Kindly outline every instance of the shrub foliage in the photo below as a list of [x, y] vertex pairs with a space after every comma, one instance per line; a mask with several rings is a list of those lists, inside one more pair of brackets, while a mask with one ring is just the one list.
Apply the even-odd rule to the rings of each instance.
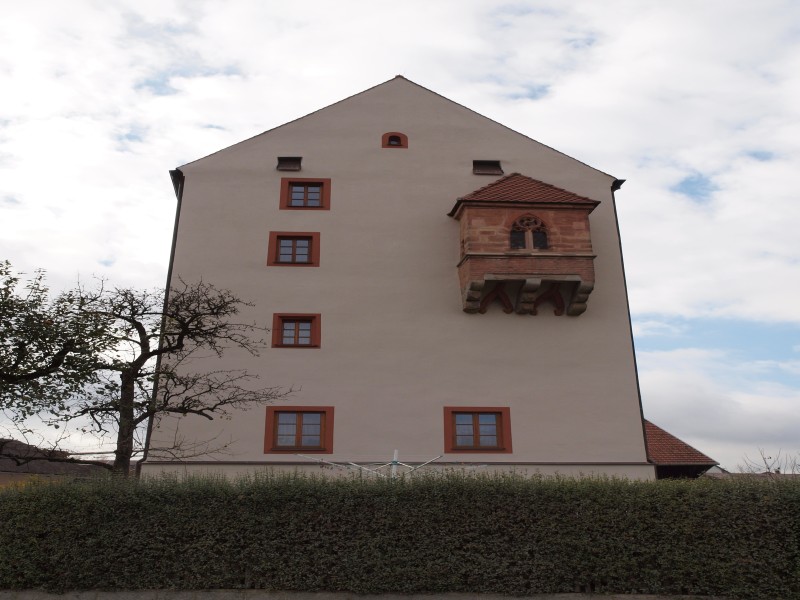
[[86, 590], [261, 588], [272, 590], [333, 591], [364, 593], [427, 593], [462, 592], [520, 595], [582, 591], [725, 596], [735, 598], [800, 598], [800, 482], [759, 480], [630, 482], [618, 480], [529, 479], [514, 476], [490, 477], [439, 476], [407, 480], [340, 480], [266, 475], [232, 482], [219, 479], [124, 481], [115, 480], [53, 485], [34, 485], [0, 492], [0, 589]]

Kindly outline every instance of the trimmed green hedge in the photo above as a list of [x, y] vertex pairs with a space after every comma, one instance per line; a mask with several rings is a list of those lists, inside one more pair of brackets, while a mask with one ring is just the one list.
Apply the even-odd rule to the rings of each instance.
[[60, 485], [36, 485], [0, 491], [0, 589], [78, 590], [260, 588], [279, 590], [417, 593], [479, 592], [517, 595], [582, 591], [712, 595], [745, 598], [800, 598], [800, 482], [755, 480], [630, 482], [618, 480], [527, 479], [513, 476], [471, 477], [451, 475], [392, 481], [265, 476], [235, 482], [213, 479], [84, 482]]

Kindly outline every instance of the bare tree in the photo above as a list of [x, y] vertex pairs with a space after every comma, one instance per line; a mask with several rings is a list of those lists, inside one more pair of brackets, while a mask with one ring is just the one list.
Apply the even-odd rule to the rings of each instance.
[[[114, 445], [113, 471], [126, 475], [130, 473], [132, 457], [147, 445], [143, 436], [148, 423], [158, 415], [192, 415], [212, 419], [232, 410], [271, 402], [292, 392], [275, 386], [261, 387], [257, 375], [241, 370], [192, 371], [193, 365], [204, 362], [194, 360], [208, 355], [220, 357], [230, 349], [256, 356], [266, 345], [263, 336], [269, 330], [257, 324], [236, 320], [241, 308], [250, 305], [231, 293], [203, 282], [188, 284], [181, 281], [166, 298], [163, 290], [150, 291], [125, 288], [109, 288], [102, 283], [97, 289], [78, 288], [67, 295], [75, 319], [102, 324], [103, 337], [92, 355], [92, 377], [67, 397], [42, 398], [33, 405], [19, 398], [2, 406], [20, 430], [33, 415], [52, 428], [72, 426], [84, 433], [92, 433], [102, 438], [112, 437]], [[193, 441], [190, 445], [161, 450], [176, 456], [195, 455], [210, 448], [209, 443]]]
[[745, 455], [743, 464], [738, 465], [738, 471], [741, 473], [758, 474], [770, 476], [786, 474], [791, 474], [796, 475], [800, 474], [800, 456], [788, 454], [779, 449], [776, 453], [768, 453], [762, 448], [758, 448], [758, 458], [752, 459]]

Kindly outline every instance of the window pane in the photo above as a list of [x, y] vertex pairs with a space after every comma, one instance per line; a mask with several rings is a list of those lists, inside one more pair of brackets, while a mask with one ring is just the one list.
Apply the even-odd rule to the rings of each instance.
[[533, 244], [535, 249], [547, 249], [548, 247], [547, 235], [545, 231], [541, 230], [533, 231]]
[[464, 413], [456, 413], [455, 416], [455, 424], [469, 424], [471, 427], [472, 421], [472, 414]]
[[283, 324], [283, 331], [286, 333], [293, 333], [295, 329], [295, 322], [293, 321], [284, 321]]
[[488, 436], [480, 435], [480, 446], [495, 447], [497, 446], [497, 436]]
[[473, 434], [472, 424], [467, 425], [465, 424], [456, 424], [456, 435], [462, 436], [471, 435]]
[[473, 439], [472, 434], [468, 436], [456, 436], [456, 445], [462, 447], [473, 447]]
[[311, 327], [311, 322], [307, 321], [302, 321], [298, 323], [301, 332], [306, 331], [310, 331]]
[[282, 344], [287, 345], [293, 345], [294, 343], [294, 337], [288, 337], [284, 336], [282, 340]]
[[303, 413], [303, 421], [304, 425], [307, 424], [321, 424], [321, 413]]
[[309, 240], [305, 239], [299, 239], [295, 241], [296, 247], [297, 245], [298, 251], [302, 248], [307, 248], [309, 245]]
[[307, 447], [321, 447], [320, 436], [308, 436], [304, 435], [301, 442], [302, 446]]
[[279, 243], [282, 248], [285, 247], [289, 247], [289, 249], [292, 245], [292, 240], [288, 239], [281, 239], [280, 238]]
[[277, 436], [277, 446], [284, 446], [291, 447], [295, 445], [295, 439], [294, 434], [290, 436], [286, 436], [282, 435]]
[[280, 424], [279, 422], [278, 427], [278, 432], [277, 432], [279, 436], [287, 436], [289, 435], [294, 436], [296, 429], [296, 424]]
[[295, 424], [297, 420], [297, 414], [292, 412], [282, 412], [278, 414], [277, 419], [279, 424]]
[[479, 424], [496, 424], [496, 415], [489, 413], [479, 414]]
[[497, 431], [496, 429], [496, 425], [492, 424], [488, 424], [486, 425], [479, 425], [479, 431], [480, 435], [496, 435]]
[[307, 206], [316, 207], [322, 206], [319, 199], [309, 199], [307, 202]]
[[512, 231], [510, 235], [510, 245], [511, 249], [525, 249], [525, 231]]
[[306, 424], [304, 423], [302, 427], [302, 435], [312, 435], [319, 436], [321, 432], [321, 424]]

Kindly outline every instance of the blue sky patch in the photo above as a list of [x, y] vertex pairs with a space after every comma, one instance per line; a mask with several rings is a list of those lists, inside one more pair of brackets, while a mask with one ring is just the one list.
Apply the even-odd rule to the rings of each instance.
[[661, 326], [647, 326], [648, 335], [635, 335], [636, 350], [640, 352], [666, 351], [688, 348], [724, 351], [739, 360], [754, 363], [764, 363], [764, 368], [770, 372], [769, 380], [792, 386], [800, 386], [800, 374], [785, 369], [774, 363], [787, 363], [791, 361], [800, 361], [800, 325], [785, 323], [767, 323], [730, 319], [703, 319], [665, 318], [655, 315], [634, 317], [634, 327], [639, 321], [643, 324], [656, 322]]
[[588, 36], [583, 37], [568, 39], [567, 43], [571, 48], [576, 49], [583, 49], [588, 48], [592, 46], [596, 43], [597, 39], [596, 37]]
[[521, 91], [514, 91], [504, 96], [514, 100], [523, 99], [538, 99], [545, 96], [549, 92], [550, 86], [543, 84], [541, 85], [532, 84], [521, 86]]
[[159, 96], [177, 94], [178, 90], [172, 86], [171, 81], [174, 78], [182, 78], [203, 77], [240, 75], [241, 73], [236, 67], [229, 66], [219, 69], [197, 65], [189, 65], [176, 68], [165, 69], [155, 73], [136, 84], [135, 89], [139, 90], [143, 89], [149, 91], [154, 95]]
[[147, 128], [137, 125], [133, 125], [123, 132], [117, 135], [116, 138], [118, 141], [127, 143], [134, 142], [143, 142], [147, 131]]
[[506, 4], [499, 7], [494, 13], [495, 16], [500, 17], [513, 17], [517, 18], [536, 13], [541, 14], [555, 14], [555, 12], [545, 9], [533, 7], [525, 3], [515, 3], [513, 4]]
[[747, 152], [747, 156], [759, 161], [765, 162], [774, 159], [774, 153], [768, 151], [758, 150]]
[[168, 72], [163, 72], [143, 80], [134, 87], [137, 89], [141, 89], [146, 90], [157, 96], [162, 96], [175, 94], [179, 91], [170, 85], [170, 80], [172, 75]]
[[697, 173], [683, 179], [675, 186], [670, 189], [673, 191], [682, 194], [694, 199], [703, 201], [708, 199], [709, 197], [717, 188], [710, 179], [701, 173]]
[[21, 201], [15, 197], [10, 195], [5, 195], [2, 200], [4, 204], [13, 205], [20, 205]]

